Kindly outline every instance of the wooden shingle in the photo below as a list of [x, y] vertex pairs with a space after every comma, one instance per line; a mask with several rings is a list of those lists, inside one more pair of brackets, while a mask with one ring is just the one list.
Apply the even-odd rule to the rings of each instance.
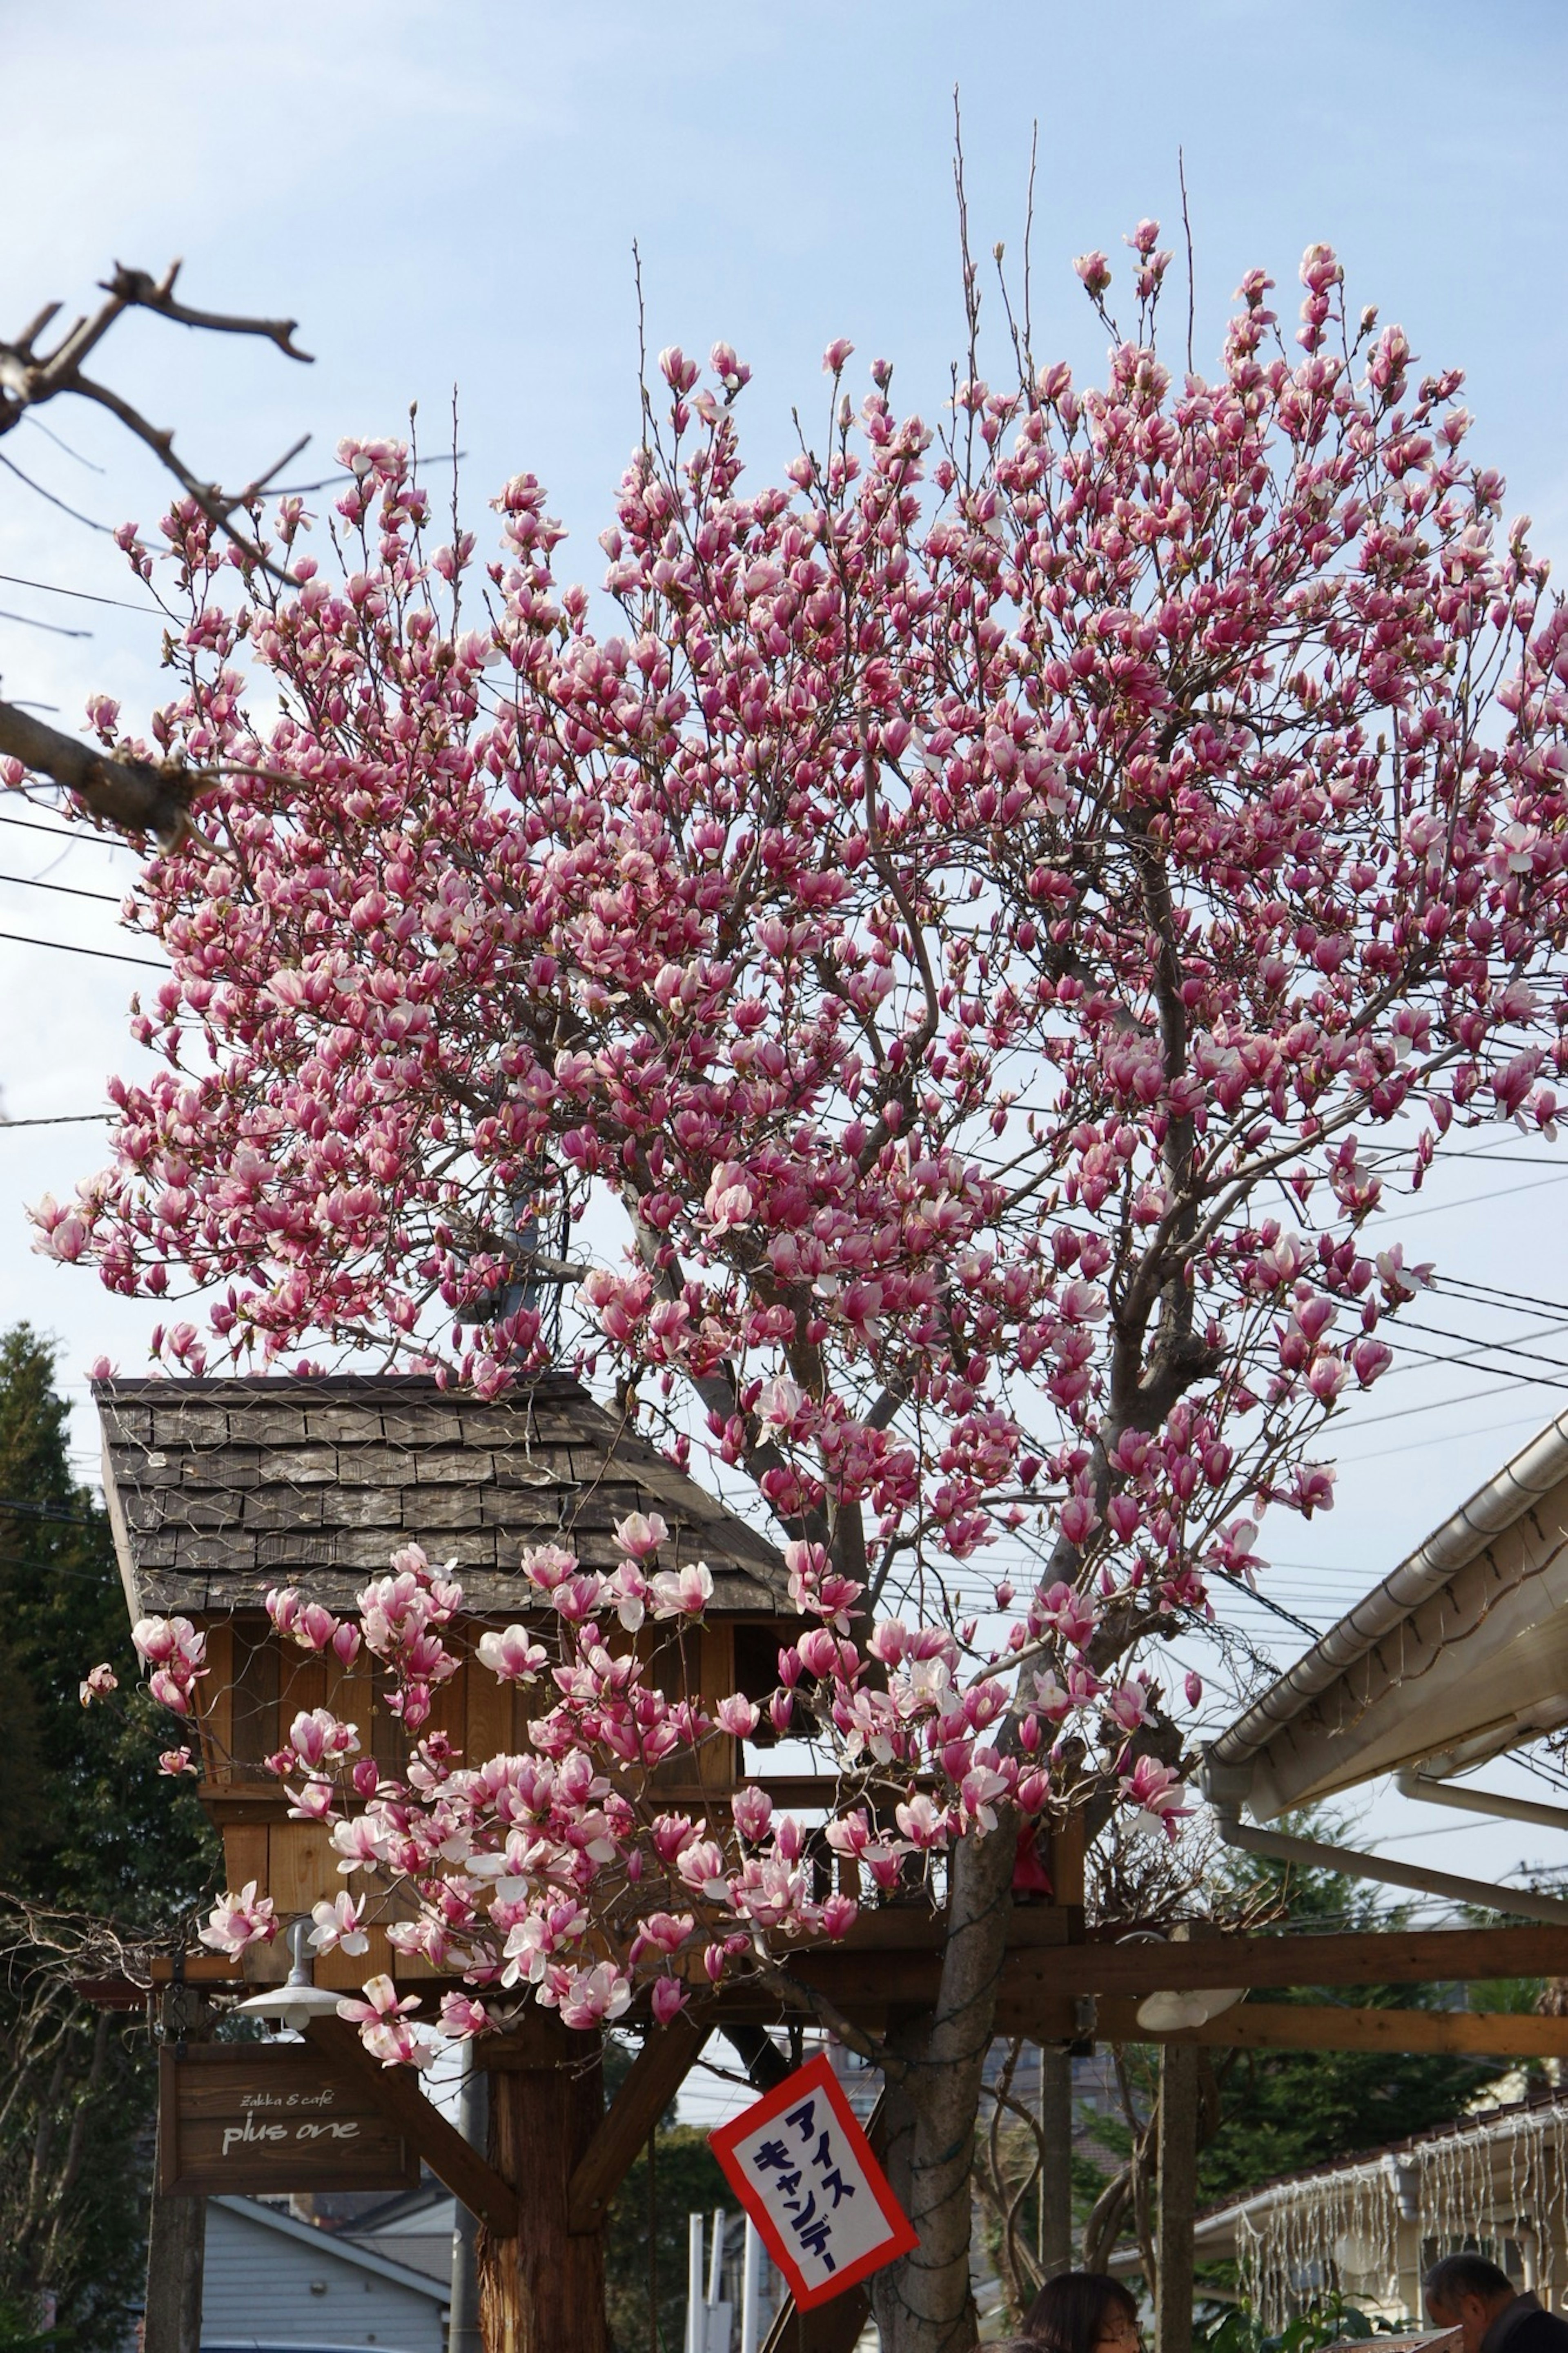
[[674, 1467], [569, 1377], [552, 1373], [489, 1403], [419, 1378], [393, 1376], [107, 1381], [94, 1386], [103, 1432], [105, 1487], [125, 1587], [136, 1614], [255, 1608], [270, 1585], [293, 1582], [336, 1611], [352, 1610], [366, 1577], [386, 1572], [393, 1551], [417, 1542], [439, 1563], [454, 1557], [471, 1609], [481, 1615], [519, 1607], [518, 1556], [524, 1545], [550, 1541], [576, 1546], [587, 1566], [614, 1566], [613, 1524], [631, 1511], [659, 1512], [671, 1530], [667, 1560], [710, 1564], [719, 1609], [768, 1617], [791, 1611], [782, 1559], [768, 1540]]

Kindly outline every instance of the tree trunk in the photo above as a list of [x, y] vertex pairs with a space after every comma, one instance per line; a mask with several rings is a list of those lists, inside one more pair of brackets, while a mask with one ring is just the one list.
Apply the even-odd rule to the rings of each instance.
[[938, 2003], [933, 2012], [889, 2028], [889, 2045], [908, 2065], [903, 2078], [888, 2084], [888, 2176], [921, 2240], [919, 2248], [875, 2277], [872, 2300], [883, 2353], [970, 2353], [979, 2333], [970, 2276], [972, 2211], [971, 2171], [981, 2085], [994, 2023], [996, 1986], [1005, 1953], [1017, 1829], [1010, 1813], [991, 1836], [961, 1840], [952, 1852], [948, 1931]]
[[1066, 2049], [1056, 2044], [1039, 2047], [1040, 2080], [1039, 2119], [1041, 2137], [1041, 2166], [1039, 2225], [1037, 2252], [1043, 2279], [1049, 2280], [1072, 2268], [1072, 2061]]
[[562, 2031], [546, 2013], [531, 2021], [533, 2040], [526, 2054], [539, 2063], [495, 2070], [489, 2076], [489, 2162], [518, 2194], [521, 2219], [518, 2237], [503, 2240], [483, 2226], [477, 2235], [479, 2323], [485, 2353], [608, 2353], [602, 2232], [568, 2232], [568, 2183], [604, 2113], [599, 2037]]
[[1156, 2316], [1156, 2353], [1191, 2353], [1194, 2291], [1194, 2234], [1198, 2116], [1198, 2048], [1192, 2044], [1168, 2043], [1161, 2051], [1156, 2191], [1158, 2273]]

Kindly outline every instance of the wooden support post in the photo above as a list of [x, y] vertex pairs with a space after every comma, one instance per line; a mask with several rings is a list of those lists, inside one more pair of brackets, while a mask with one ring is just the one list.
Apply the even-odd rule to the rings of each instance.
[[603, 2120], [601, 2037], [563, 2029], [552, 2013], [542, 2012], [530, 2020], [527, 2042], [489, 2075], [489, 2164], [514, 2193], [522, 2225], [513, 2238], [500, 2239], [487, 2226], [478, 2240], [480, 2327], [486, 2353], [609, 2353], [602, 2229], [573, 2232], [569, 2220], [570, 2188]]
[[1194, 2229], [1197, 2147], [1197, 2051], [1195, 2046], [1170, 2044], [1161, 2052], [1158, 2129], [1156, 2248], [1158, 2266], [1155, 2353], [1191, 2353], [1194, 2280]]
[[712, 2028], [680, 2012], [667, 2027], [651, 2026], [638, 2055], [572, 2174], [568, 2198], [568, 2229], [575, 2234], [602, 2229], [612, 2200], [700, 2054]]
[[[148, 2260], [142, 2344], [143, 2353], [199, 2353], [205, 2261], [205, 2199], [163, 2191], [159, 2186], [159, 2166], [155, 2156], [149, 2216]], [[167, 1986], [161, 2002], [164, 2036], [176, 2042], [210, 2040], [215, 2021], [210, 2006], [197, 1990], [181, 1981]]]
[[150, 2206], [145, 2316], [142, 2341], [145, 2353], [199, 2353], [205, 2254], [205, 2199], [162, 2192], [154, 2185]]
[[356, 2087], [396, 2124], [437, 2177], [484, 2223], [493, 2238], [514, 2236], [518, 2228], [518, 2201], [513, 2189], [423, 2094], [411, 2071], [395, 2066], [384, 2068], [366, 2052], [355, 2030], [334, 2016], [312, 2018], [306, 2032], [329, 2063], [331, 2072]]
[[1038, 2117], [1041, 2138], [1040, 2200], [1037, 2250], [1043, 2278], [1048, 2280], [1072, 2268], [1072, 2138], [1073, 2129], [1071, 2059], [1066, 2048], [1049, 2043], [1039, 2046], [1040, 2079]]

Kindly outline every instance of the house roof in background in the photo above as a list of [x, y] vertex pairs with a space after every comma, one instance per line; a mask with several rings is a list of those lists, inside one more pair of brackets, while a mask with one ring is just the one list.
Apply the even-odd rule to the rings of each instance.
[[738, 1613], [790, 1611], [784, 1565], [774, 1546], [564, 1375], [547, 1373], [491, 1401], [424, 1378], [399, 1376], [110, 1380], [93, 1385], [104, 1438], [104, 1485], [123, 1581], [133, 1615], [260, 1608], [269, 1587], [294, 1582], [334, 1609], [351, 1609], [366, 1576], [385, 1572], [392, 1552], [418, 1542], [435, 1561], [455, 1558], [469, 1608], [481, 1614], [515, 1611], [529, 1596], [517, 1573], [520, 1551], [542, 1541], [569, 1545], [588, 1567], [609, 1571], [619, 1558], [612, 1527], [630, 1512], [659, 1513], [671, 1531], [663, 1566], [705, 1560], [715, 1575], [714, 1605]]
[[258, 2199], [218, 2193], [209, 2201], [252, 2223], [304, 2245], [318, 2254], [344, 2263], [444, 2304], [450, 2302], [450, 2284], [437, 2283], [426, 2273], [391, 2260], [362, 2244], [338, 2236], [300, 2221]]
[[1391, 1770], [1432, 1762], [1449, 1772], [1528, 1742], [1568, 1722], [1568, 1416], [1566, 1411], [1515, 1455], [1240, 1715], [1207, 1749], [1205, 1782], [1220, 1805], [1246, 1804], [1260, 1819], [1305, 1805]]

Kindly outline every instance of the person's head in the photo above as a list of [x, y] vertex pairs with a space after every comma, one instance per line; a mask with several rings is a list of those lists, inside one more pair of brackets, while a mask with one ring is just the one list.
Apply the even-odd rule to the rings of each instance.
[[1442, 2259], [1425, 2275], [1424, 2295], [1428, 2316], [1436, 2327], [1460, 2329], [1464, 2353], [1478, 2353], [1482, 2340], [1493, 2321], [1514, 2299], [1517, 2292], [1504, 2271], [1479, 2254], [1458, 2253]]
[[1058, 2275], [1042, 2286], [1026, 2319], [1025, 2335], [1028, 2344], [1048, 2348], [1050, 2353], [1137, 2353], [1141, 2343], [1136, 2300], [1126, 2286], [1106, 2274], [1088, 2272], [1069, 2272]]

